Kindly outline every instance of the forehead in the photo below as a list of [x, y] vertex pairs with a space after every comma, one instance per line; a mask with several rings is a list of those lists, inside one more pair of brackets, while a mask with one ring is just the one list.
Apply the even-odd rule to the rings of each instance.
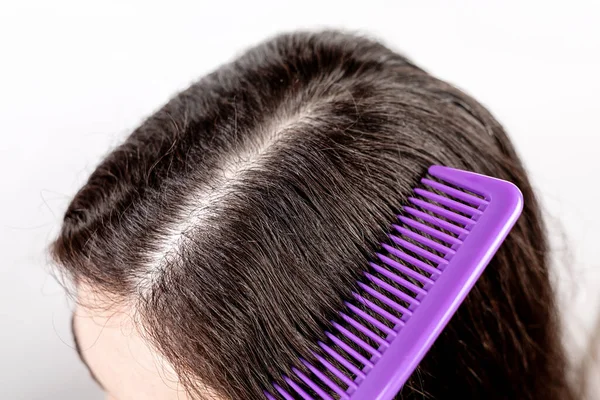
[[74, 332], [83, 358], [95, 376], [109, 394], [117, 400], [183, 400], [188, 399], [172, 368], [142, 337], [133, 318], [133, 310], [118, 306], [106, 306], [107, 302], [99, 298], [84, 285], [78, 288], [78, 304], [73, 319]]

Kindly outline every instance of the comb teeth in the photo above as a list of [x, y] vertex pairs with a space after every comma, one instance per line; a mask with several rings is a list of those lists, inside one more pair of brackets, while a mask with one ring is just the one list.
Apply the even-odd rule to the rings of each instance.
[[[428, 172], [445, 183], [422, 178], [422, 188], [416, 188], [392, 229], [388, 243], [383, 243], [375, 261], [369, 263], [370, 269], [364, 273], [365, 280], [358, 283], [352, 301], [346, 302], [346, 310], [339, 313], [340, 319], [332, 322], [333, 333], [325, 332], [327, 343], [319, 342], [320, 354], [313, 354], [317, 367], [301, 358], [305, 372], [293, 367], [294, 379], [283, 377], [282, 386], [274, 384], [273, 389], [278, 398], [265, 391], [267, 399], [374, 399], [383, 400], [393, 398], [456, 309], [516, 220], [522, 206], [520, 193], [512, 184], [472, 173], [434, 166]], [[479, 237], [469, 240], [472, 231], [486, 222], [486, 215], [490, 215], [485, 226], [479, 229]], [[493, 199], [506, 200], [506, 204], [490, 207]], [[396, 380], [392, 386], [381, 375], [392, 376]], [[420, 305], [428, 301], [427, 311], [419, 313]], [[380, 365], [379, 373], [368, 374]], [[467, 246], [471, 248], [461, 253], [461, 249]]]

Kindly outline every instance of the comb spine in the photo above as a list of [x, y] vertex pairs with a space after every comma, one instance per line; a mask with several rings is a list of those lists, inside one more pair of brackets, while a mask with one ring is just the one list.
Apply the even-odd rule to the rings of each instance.
[[522, 209], [522, 196], [519, 190], [511, 183], [481, 176], [473, 178], [472, 173], [452, 170], [459, 173], [458, 179], [451, 172], [448, 182], [463, 187], [482, 186], [489, 190], [490, 204], [484, 205], [487, 211], [482, 214], [448, 264], [436, 282], [434, 287], [423, 299], [420, 306], [414, 313], [409, 321], [410, 326], [400, 330], [379, 362], [370, 369], [368, 379], [363, 380], [357, 390], [353, 392], [351, 400], [375, 400], [390, 399], [394, 397], [441, 332], [473, 286], [515, 223]]

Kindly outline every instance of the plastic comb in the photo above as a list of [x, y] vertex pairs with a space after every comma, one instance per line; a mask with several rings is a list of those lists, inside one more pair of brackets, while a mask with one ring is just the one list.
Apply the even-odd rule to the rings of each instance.
[[340, 321], [331, 323], [335, 329], [325, 333], [329, 343], [318, 342], [321, 352], [313, 354], [316, 362], [300, 361], [306, 368], [305, 373], [293, 367], [294, 376], [282, 378], [287, 384], [286, 389], [275, 383], [270, 392], [265, 392], [267, 399], [296, 399], [391, 400], [397, 394], [444, 328], [475, 283], [519, 217], [523, 204], [521, 191], [512, 183], [475, 173], [439, 166], [431, 166], [428, 173], [437, 180], [421, 179], [422, 187], [415, 189], [397, 224], [393, 225], [389, 243], [382, 243], [382, 249], [377, 255], [379, 261], [370, 263], [363, 282], [358, 282], [353, 301], [346, 302], [346, 310], [340, 312]]

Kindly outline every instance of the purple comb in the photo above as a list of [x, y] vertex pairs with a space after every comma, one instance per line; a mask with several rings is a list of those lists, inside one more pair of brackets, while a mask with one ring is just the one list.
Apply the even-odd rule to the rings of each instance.
[[430, 175], [445, 183], [426, 179], [420, 181], [427, 189], [417, 188], [399, 218], [400, 224], [393, 226], [394, 233], [389, 235], [392, 245], [382, 243], [384, 251], [377, 253], [380, 263], [370, 263], [371, 270], [365, 273], [368, 283], [358, 282], [359, 291], [354, 293], [354, 301], [346, 302], [347, 310], [340, 312], [341, 321], [332, 323], [336, 333], [325, 332], [331, 344], [318, 343], [323, 352], [314, 354], [316, 365], [300, 359], [307, 369], [306, 374], [294, 367], [294, 378], [283, 377], [289, 388], [274, 384], [272, 393], [264, 392], [268, 399], [296, 399], [391, 400], [399, 391], [437, 338], [475, 283], [519, 217], [523, 204], [521, 191], [512, 183], [470, 172], [439, 166], [433, 166], [428, 169]]

